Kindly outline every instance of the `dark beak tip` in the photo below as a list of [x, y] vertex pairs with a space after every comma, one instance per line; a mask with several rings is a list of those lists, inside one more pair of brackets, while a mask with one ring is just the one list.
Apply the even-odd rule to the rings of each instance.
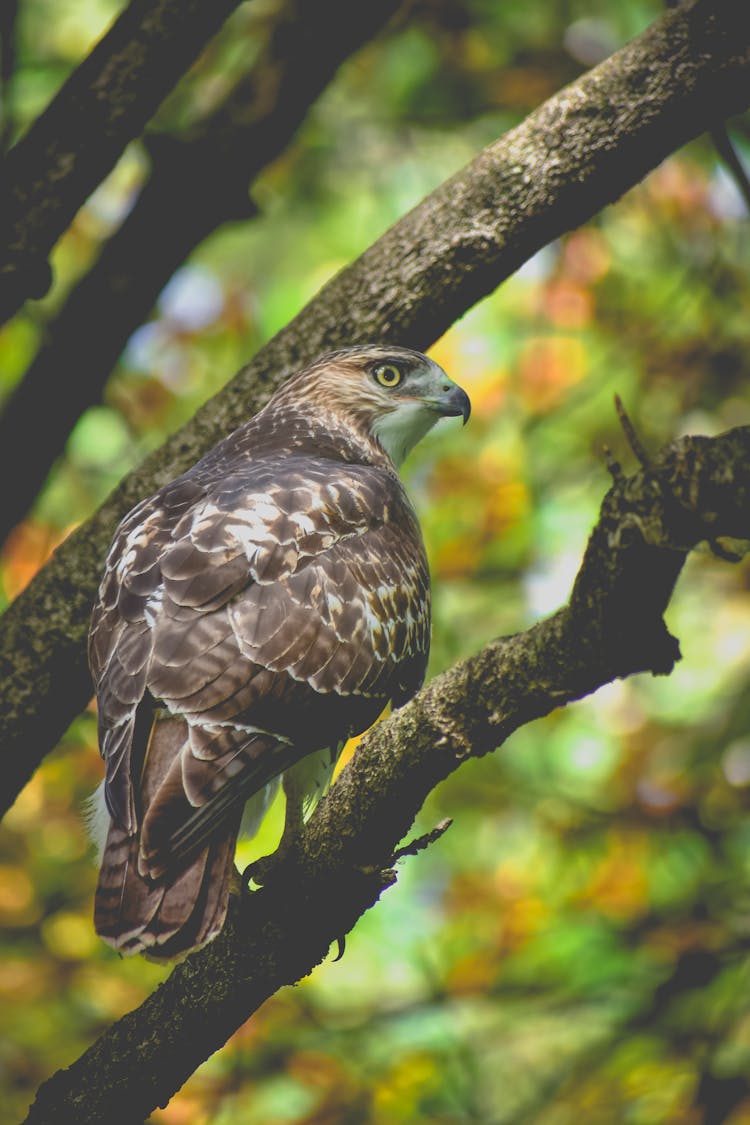
[[471, 403], [469, 398], [465, 391], [461, 388], [457, 388], [454, 394], [454, 398], [456, 409], [456, 414], [462, 416], [464, 427], [467, 423], [471, 414]]
[[438, 406], [440, 413], [447, 417], [462, 417], [464, 426], [468, 421], [471, 413], [471, 403], [469, 398], [465, 391], [460, 387], [454, 386], [446, 396], [439, 401]]

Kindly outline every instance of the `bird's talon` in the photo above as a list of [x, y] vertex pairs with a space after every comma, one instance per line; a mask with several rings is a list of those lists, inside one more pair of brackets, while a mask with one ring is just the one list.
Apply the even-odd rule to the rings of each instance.
[[243, 882], [247, 890], [251, 891], [249, 885], [251, 881], [259, 886], [266, 886], [270, 878], [275, 878], [276, 874], [283, 866], [296, 841], [296, 835], [288, 834], [280, 843], [278, 847], [273, 853], [259, 858], [248, 865], [242, 873]]
[[243, 871], [241, 875], [243, 894], [252, 894], [254, 891], [249, 884], [254, 883], [258, 887], [265, 885], [268, 877], [276, 864], [273, 861], [275, 856], [266, 856], [250, 863]]
[[346, 939], [345, 934], [335, 938], [338, 950], [337, 955], [333, 959], [333, 964], [341, 960], [344, 954], [346, 945]]
[[243, 897], [248, 896], [253, 893], [250, 884], [254, 879], [254, 874], [253, 872], [254, 864], [251, 863], [244, 868], [240, 875], [240, 892]]

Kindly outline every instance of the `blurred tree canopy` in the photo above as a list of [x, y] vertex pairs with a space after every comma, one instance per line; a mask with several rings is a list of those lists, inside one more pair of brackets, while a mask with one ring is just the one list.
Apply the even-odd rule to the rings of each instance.
[[[750, 18], [727, 0], [697, 0], [666, 16], [652, 0], [557, 0], [541, 3], [434, 0], [354, 6], [330, 0], [241, 4], [137, 0], [123, 10], [109, 0], [28, 0], [4, 5], [0, 30], [4, 161], [0, 229], [2, 538], [0, 600], [8, 609], [1, 657], [8, 722], [4, 749], [8, 801], [30, 776], [0, 827], [0, 1083], [9, 1121], [22, 1118], [41, 1081], [74, 1058], [169, 974], [163, 967], [116, 957], [96, 939], [90, 919], [95, 875], [81, 809], [101, 775], [93, 713], [75, 718], [54, 753], [35, 768], [88, 697], [81, 645], [94, 577], [116, 516], [256, 407], [282, 377], [323, 347], [373, 337], [424, 347], [469, 391], [475, 408], [470, 431], [440, 430], [407, 461], [405, 476], [425, 530], [434, 586], [433, 676], [500, 637], [521, 632], [565, 603], [608, 485], [606, 446], [631, 475], [639, 468], [618, 423], [612, 396], [620, 394], [650, 455], [673, 438], [750, 425], [750, 300], [747, 165], [749, 138], [747, 107]], [[711, 1125], [750, 1123], [750, 820], [750, 570], [715, 557], [743, 547], [724, 540], [692, 550], [666, 618], [684, 656], [670, 676], [617, 678], [587, 699], [518, 728], [499, 753], [466, 763], [430, 794], [416, 821], [417, 834], [453, 818], [439, 842], [397, 864], [398, 879], [349, 934], [345, 956], [268, 1000], [150, 1121], [298, 1125], [617, 1122]], [[587, 84], [584, 72], [663, 19], [663, 30]], [[163, 449], [162, 444], [254, 355], [246, 373]], [[277, 809], [242, 861], [272, 848], [281, 826]], [[710, 28], [691, 71], [690, 20]], [[633, 104], [606, 95], [618, 66]], [[383, 239], [381, 233], [435, 189], [433, 200]], [[10, 695], [13, 679], [28, 682], [30, 698]], [[327, 282], [317, 302], [274, 337]]]

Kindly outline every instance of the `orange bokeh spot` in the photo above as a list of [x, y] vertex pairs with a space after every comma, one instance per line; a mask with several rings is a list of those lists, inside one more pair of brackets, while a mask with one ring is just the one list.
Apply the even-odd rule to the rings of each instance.
[[591, 285], [601, 280], [608, 271], [611, 263], [611, 254], [608, 244], [601, 233], [593, 229], [576, 231], [566, 239], [563, 250], [563, 262], [566, 275], [572, 280], [584, 285]]
[[582, 899], [588, 902], [604, 915], [622, 921], [637, 917], [647, 908], [649, 888], [647, 875], [651, 859], [648, 842], [644, 837], [634, 834], [610, 833], [607, 840], [607, 851], [593, 873], [582, 895]]
[[542, 309], [544, 317], [555, 327], [572, 330], [585, 328], [592, 320], [593, 312], [593, 302], [590, 292], [578, 283], [567, 280], [556, 280], [546, 285], [542, 297]]
[[522, 350], [519, 368], [521, 380], [521, 392], [528, 408], [533, 411], [544, 412], [551, 410], [560, 403], [569, 389], [581, 381], [586, 372], [587, 360], [585, 346], [577, 338], [565, 336], [533, 337]]
[[3, 583], [8, 599], [15, 598], [27, 585], [73, 528], [62, 530], [30, 519], [16, 526], [9, 536], [1, 559]]

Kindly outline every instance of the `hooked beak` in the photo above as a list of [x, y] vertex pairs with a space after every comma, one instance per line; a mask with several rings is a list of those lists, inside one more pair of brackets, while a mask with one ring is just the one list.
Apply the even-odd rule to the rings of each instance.
[[442, 416], [462, 416], [464, 426], [469, 419], [471, 411], [471, 405], [469, 397], [461, 387], [454, 385], [441, 396], [434, 400], [434, 405]]

